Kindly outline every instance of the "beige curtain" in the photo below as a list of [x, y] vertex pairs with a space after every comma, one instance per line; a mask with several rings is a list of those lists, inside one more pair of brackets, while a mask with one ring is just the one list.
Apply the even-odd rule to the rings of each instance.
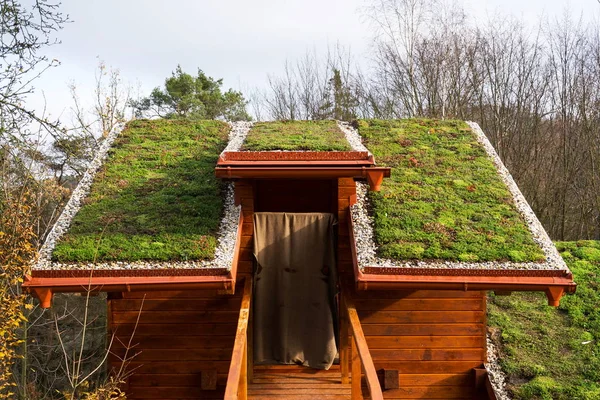
[[320, 369], [329, 369], [337, 354], [334, 323], [333, 302], [336, 279], [333, 228], [335, 220], [333, 214], [319, 213], [263, 213], [254, 213], [254, 254], [258, 263], [254, 278], [254, 304], [253, 309], [254, 343], [254, 359], [256, 364], [298, 364]]

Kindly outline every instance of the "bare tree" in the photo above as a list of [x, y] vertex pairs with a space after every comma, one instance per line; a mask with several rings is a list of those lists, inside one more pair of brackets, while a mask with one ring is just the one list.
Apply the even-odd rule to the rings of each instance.
[[304, 57], [294, 63], [286, 61], [284, 65], [284, 72], [282, 76], [268, 75], [269, 89], [265, 97], [265, 102], [269, 116], [274, 119], [326, 119], [331, 118], [346, 119], [357, 114], [358, 108], [359, 84], [351, 52], [339, 44], [329, 48], [325, 57], [321, 58], [314, 51], [305, 53]]

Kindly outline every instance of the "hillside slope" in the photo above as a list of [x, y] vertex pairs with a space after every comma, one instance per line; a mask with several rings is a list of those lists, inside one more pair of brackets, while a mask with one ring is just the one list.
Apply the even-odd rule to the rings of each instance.
[[490, 296], [488, 308], [489, 328], [501, 351], [501, 365], [508, 377], [508, 388], [515, 399], [571, 400], [576, 399], [593, 400], [600, 399], [600, 242], [592, 241], [556, 242], [557, 247], [573, 273], [578, 286], [577, 291], [574, 295], [563, 297], [559, 309], [548, 307], [543, 293], [515, 293], [509, 297]]

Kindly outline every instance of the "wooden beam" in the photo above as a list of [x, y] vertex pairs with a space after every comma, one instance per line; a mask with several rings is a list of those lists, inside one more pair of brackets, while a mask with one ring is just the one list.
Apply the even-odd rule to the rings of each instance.
[[291, 178], [322, 179], [331, 179], [343, 177], [350, 177], [360, 179], [366, 179], [372, 174], [381, 174], [382, 178], [391, 176], [391, 169], [384, 167], [371, 167], [359, 166], [355, 167], [321, 166], [314, 166], [304, 163], [304, 165], [295, 167], [288, 167], [284, 166], [278, 167], [271, 167], [267, 166], [263, 167], [254, 166], [250, 167], [246, 166], [241, 167], [219, 166], [215, 167], [215, 173], [218, 178], [233, 179], [241, 179], [252, 178], [256, 179]]

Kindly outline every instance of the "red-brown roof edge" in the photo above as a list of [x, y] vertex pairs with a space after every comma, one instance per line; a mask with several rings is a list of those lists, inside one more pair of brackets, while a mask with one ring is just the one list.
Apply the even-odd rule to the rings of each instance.
[[98, 292], [123, 292], [140, 291], [213, 289], [222, 290], [228, 293], [233, 293], [236, 281], [235, 275], [230, 272], [224, 275], [139, 276], [98, 276], [76, 277], [46, 277], [26, 276], [23, 288], [40, 300], [42, 308], [50, 308], [53, 294], [69, 292], [75, 293]]

